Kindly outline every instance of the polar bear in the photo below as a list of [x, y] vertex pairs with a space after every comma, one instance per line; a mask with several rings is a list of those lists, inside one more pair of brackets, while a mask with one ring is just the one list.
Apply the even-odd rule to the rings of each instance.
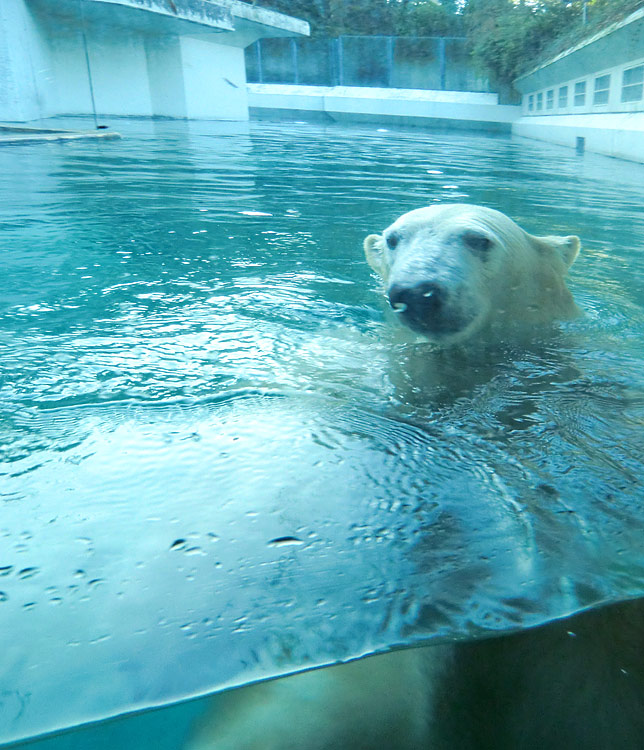
[[380, 235], [370, 234], [363, 243], [368, 263], [383, 280], [390, 306], [406, 326], [427, 339], [441, 345], [469, 343], [475, 338], [487, 340], [541, 323], [574, 317], [580, 313], [565, 282], [566, 273], [579, 253], [580, 241], [576, 235], [536, 237], [529, 234], [501, 212], [483, 206], [464, 204], [441, 204], [410, 211], [399, 218]]
[[644, 746], [644, 600], [634, 600], [592, 610], [536, 628], [490, 639], [399, 650], [236, 689], [214, 696], [184, 750], [545, 750], [641, 750]]
[[[504, 750], [567, 750], [571, 748], [637, 750], [644, 748], [644, 605], [638, 601], [619, 604], [516, 634], [468, 643], [442, 644], [404, 649], [244, 687], [215, 695], [185, 750]], [[504, 336], [509, 332], [580, 314], [564, 279], [579, 250], [579, 237], [533, 237], [499, 211], [475, 205], [447, 203], [405, 213], [381, 234], [370, 234], [363, 243], [367, 260], [383, 281], [390, 306], [405, 326], [440, 347], [469, 346], [472, 341]]]

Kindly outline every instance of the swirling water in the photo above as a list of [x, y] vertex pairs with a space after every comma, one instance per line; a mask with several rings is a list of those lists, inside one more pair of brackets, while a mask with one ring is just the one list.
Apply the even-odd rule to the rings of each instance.
[[[0, 150], [1, 350], [0, 620], [5, 644], [0, 687], [1, 742], [173, 701], [260, 677], [428, 639], [473, 637], [535, 624], [599, 603], [643, 594], [644, 256], [644, 167], [531, 142], [473, 135], [303, 124], [232, 126], [123, 121], [123, 141], [34, 145]], [[585, 246], [569, 281], [585, 316], [537, 336], [532, 345], [442, 358], [443, 380], [425, 347], [400, 338], [362, 255], [361, 240], [409, 209], [437, 201], [466, 201], [498, 207], [534, 234], [578, 233]]]

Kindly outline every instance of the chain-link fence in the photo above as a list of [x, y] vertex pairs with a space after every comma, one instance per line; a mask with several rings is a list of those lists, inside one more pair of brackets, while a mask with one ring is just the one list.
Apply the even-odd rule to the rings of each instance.
[[490, 91], [488, 80], [477, 73], [470, 62], [465, 39], [458, 37], [343, 36], [338, 38], [297, 39], [293, 38], [269, 38], [258, 41], [245, 51], [248, 82], [331, 86], [335, 85], [465, 91]]

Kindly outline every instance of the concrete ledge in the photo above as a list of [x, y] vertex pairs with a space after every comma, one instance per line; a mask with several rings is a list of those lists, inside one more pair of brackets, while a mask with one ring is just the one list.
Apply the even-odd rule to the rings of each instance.
[[347, 122], [356, 121], [360, 122], [391, 123], [424, 127], [457, 127], [463, 129], [482, 129], [497, 132], [510, 132], [512, 122], [520, 116], [520, 107], [498, 105], [498, 95], [489, 93], [348, 87], [325, 87], [270, 84], [248, 84], [248, 97], [251, 116], [261, 119], [279, 118], [318, 119]]
[[112, 140], [121, 138], [120, 133], [104, 130], [78, 131], [54, 130], [22, 127], [11, 125], [0, 125], [0, 146], [42, 142], [49, 142], [88, 139]]
[[[613, 157], [644, 163], [644, 112], [630, 113], [522, 117], [512, 124], [513, 135], [545, 141], [575, 148], [582, 145], [585, 150]], [[583, 139], [583, 144], [578, 143], [579, 138]]]

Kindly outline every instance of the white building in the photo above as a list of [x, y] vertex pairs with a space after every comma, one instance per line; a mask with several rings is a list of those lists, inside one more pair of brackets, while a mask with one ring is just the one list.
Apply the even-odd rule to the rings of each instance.
[[235, 0], [0, 0], [0, 122], [27, 122], [59, 115], [163, 116], [180, 118], [246, 120], [248, 115], [244, 48], [261, 37], [307, 35], [310, 27], [305, 22]]
[[644, 162], [644, 7], [616, 23], [545, 63], [515, 81], [515, 85], [522, 94], [522, 117], [512, 124], [513, 134], [557, 143], [621, 158]]

